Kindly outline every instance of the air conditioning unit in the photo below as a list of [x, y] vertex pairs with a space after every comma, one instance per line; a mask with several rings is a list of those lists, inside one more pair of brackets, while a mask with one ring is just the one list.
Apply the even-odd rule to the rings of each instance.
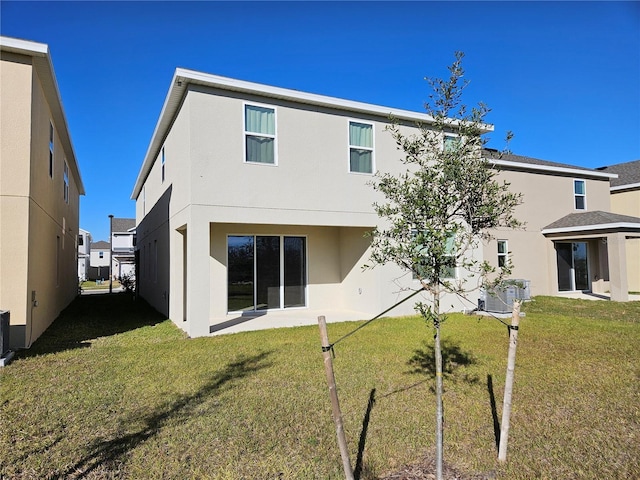
[[9, 340], [10, 318], [10, 311], [0, 311], [0, 357], [4, 357], [9, 350]]
[[512, 312], [514, 300], [530, 300], [530, 281], [521, 279], [511, 279], [503, 282], [501, 285], [490, 292], [483, 290], [479, 302], [479, 310], [495, 313], [507, 314]]

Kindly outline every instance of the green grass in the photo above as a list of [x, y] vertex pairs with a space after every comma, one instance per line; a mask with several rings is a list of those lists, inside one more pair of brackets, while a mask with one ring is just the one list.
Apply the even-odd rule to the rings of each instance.
[[[109, 279], [102, 281], [102, 283], [98, 285], [96, 281], [85, 281], [80, 283], [80, 287], [84, 290], [107, 289], [109, 288]], [[112, 288], [116, 288], [120, 287], [120, 282], [117, 280], [112, 280]]]
[[[343, 478], [316, 325], [188, 340], [174, 325], [128, 295], [80, 296], [30, 349], [19, 353], [13, 363], [0, 371], [0, 478], [11, 478], [322, 479]], [[444, 350], [449, 361], [445, 381], [445, 462], [466, 475], [494, 473], [496, 479], [640, 478], [640, 357], [640, 301], [625, 304], [539, 297], [525, 306], [526, 316], [521, 321], [507, 465], [496, 463], [495, 415], [500, 420], [508, 344], [507, 328], [492, 318], [453, 315], [443, 324]], [[360, 465], [361, 479], [373, 479], [434, 452], [434, 407], [431, 330], [415, 317], [378, 320], [336, 346], [335, 372], [352, 463]], [[357, 323], [329, 324], [329, 335], [332, 342], [352, 330]], [[374, 388], [375, 403], [367, 409]]]

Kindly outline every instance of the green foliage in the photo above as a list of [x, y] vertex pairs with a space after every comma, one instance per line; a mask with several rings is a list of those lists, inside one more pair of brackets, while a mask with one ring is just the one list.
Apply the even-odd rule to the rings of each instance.
[[124, 287], [126, 293], [134, 293], [135, 291], [135, 276], [129, 274], [125, 274], [119, 277], [120, 284]]
[[[455, 62], [449, 67], [450, 79], [427, 79], [434, 91], [425, 107], [434, 122], [418, 125], [418, 134], [405, 135], [403, 126], [395, 122], [387, 128], [405, 157], [401, 159], [407, 170], [400, 174], [378, 172], [372, 187], [382, 194], [386, 201], [374, 204], [375, 211], [385, 223], [373, 231], [373, 253], [371, 257], [374, 264], [394, 263], [410, 271], [433, 293], [441, 286], [450, 291], [464, 291], [464, 280], [454, 282], [445, 275], [450, 270], [452, 263], [482, 277], [494, 272], [486, 263], [469, 258], [468, 252], [489, 236], [489, 230], [498, 227], [518, 228], [522, 225], [513, 215], [514, 208], [521, 203], [521, 195], [509, 192], [509, 184], [496, 179], [497, 173], [482, 156], [482, 148], [486, 141], [483, 135], [489, 130], [484, 120], [489, 110], [483, 103], [469, 110], [461, 102], [463, 90], [467, 84], [461, 62], [464, 54], [457, 52]], [[508, 273], [508, 265], [501, 273]]]
[[[51, 479], [344, 479], [335, 437], [317, 325], [190, 339], [141, 300], [115, 294], [80, 296], [33, 345], [0, 371], [0, 477], [14, 480]], [[508, 464], [498, 465], [491, 398], [499, 413], [502, 403], [508, 342], [505, 326], [491, 318], [451, 314], [442, 344], [446, 382], [446, 446], [450, 465], [462, 473], [457, 479], [640, 479], [638, 388], [640, 329], [640, 302], [625, 303], [539, 298], [524, 305], [527, 314], [521, 321]], [[432, 454], [433, 413], [424, 408], [433, 400], [433, 340], [416, 317], [380, 319], [336, 347], [335, 371], [351, 458], [355, 461], [362, 447], [362, 480], [374, 480]], [[334, 340], [353, 330], [354, 323], [329, 323], [329, 337]], [[377, 390], [365, 436], [361, 433], [372, 389]]]

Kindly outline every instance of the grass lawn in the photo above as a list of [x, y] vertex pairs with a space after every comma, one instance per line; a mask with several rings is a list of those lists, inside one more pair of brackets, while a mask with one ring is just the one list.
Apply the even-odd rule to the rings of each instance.
[[[87, 281], [81, 282], [80, 287], [84, 290], [109, 289], [109, 279], [103, 280], [101, 284], [98, 285], [96, 281]], [[112, 280], [112, 288], [119, 288], [121, 283], [117, 280]]]
[[[334, 479], [343, 478], [323, 366], [317, 326], [188, 339], [170, 322], [126, 294], [80, 296], [30, 349], [19, 353], [13, 363], [0, 371], [0, 478], [23, 479], [57, 478], [268, 479]], [[500, 420], [508, 344], [507, 329], [492, 318], [452, 315], [443, 326], [445, 354], [449, 361], [445, 384], [445, 462], [469, 478], [528, 479], [640, 479], [640, 302], [618, 303], [540, 297], [525, 305], [526, 316], [521, 321], [507, 465], [497, 464], [495, 423]], [[374, 479], [434, 454], [434, 405], [431, 330], [415, 317], [378, 320], [336, 346], [335, 370], [352, 464], [359, 469], [361, 479]], [[329, 324], [329, 334], [332, 342], [353, 329], [356, 323]]]

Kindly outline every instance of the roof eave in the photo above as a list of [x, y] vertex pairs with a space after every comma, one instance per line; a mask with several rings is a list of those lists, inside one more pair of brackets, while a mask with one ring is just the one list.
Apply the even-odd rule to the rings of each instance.
[[[181, 68], [176, 68], [172, 81], [141, 168], [132, 192], [131, 199], [136, 200], [158, 152], [181, 104], [187, 88], [189, 84], [200, 85], [248, 94], [253, 94], [300, 103], [344, 110], [358, 113], [389, 117], [401, 120], [433, 124], [436, 120], [427, 114], [338, 98], [250, 82]], [[493, 125], [485, 124], [482, 128], [483, 134], [494, 130]], [[458, 126], [461, 122], [453, 120], [449, 123], [453, 127]]]
[[490, 164], [503, 167], [529, 170], [553, 173], [563, 173], [583, 177], [588, 177], [604, 179], [618, 178], [617, 174], [602, 172], [591, 170], [584, 170], [576, 168], [554, 166], [529, 163], [519, 162], [488, 158], [487, 160]]

